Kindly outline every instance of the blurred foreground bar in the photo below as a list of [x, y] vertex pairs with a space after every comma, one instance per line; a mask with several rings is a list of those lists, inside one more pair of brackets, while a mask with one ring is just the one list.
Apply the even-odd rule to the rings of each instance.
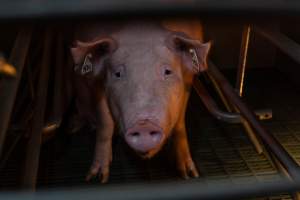
[[0, 2], [0, 20], [9, 19], [40, 18], [66, 17], [99, 16], [111, 16], [115, 17], [122, 16], [133, 16], [140, 15], [157, 16], [162, 15], [166, 16], [183, 15], [213, 15], [217, 14], [234, 15], [240, 15], [248, 17], [255, 15], [278, 15], [299, 16], [300, 14], [300, 1], [292, 0], [270, 0], [266, 1], [256, 0], [232, 0], [228, 1], [212, 0], [188, 0], [184, 1], [172, 0], [144, 0], [142, 3], [141, 0], [129, 0], [125, 1], [117, 0], [87, 0], [83, 1], [77, 0], [70, 1], [66, 0], [57, 1], [45, 0], [19, 0], [13, 1], [9, 0], [5, 0]]
[[75, 188], [63, 190], [40, 191], [35, 193], [26, 192], [12, 193], [4, 193], [0, 194], [0, 199], [11, 200], [31, 200], [35, 199], [44, 200], [54, 200], [66, 199], [79, 200], [83, 199], [88, 200], [105, 199], [118, 200], [116, 199], [125, 200], [138, 200], [142, 199], [144, 200], [149, 199], [153, 200], [157, 199], [161, 200], [168, 199], [203, 199], [207, 200], [214, 199], [218, 200], [223, 199], [240, 199], [272, 195], [286, 193], [292, 193], [300, 189], [300, 184], [295, 182], [291, 182], [285, 179], [281, 179], [280, 181], [276, 181], [263, 183], [239, 184], [222, 184], [196, 181], [184, 182], [169, 182], [153, 184], [139, 184], [111, 186], [100, 186], [88, 188]]

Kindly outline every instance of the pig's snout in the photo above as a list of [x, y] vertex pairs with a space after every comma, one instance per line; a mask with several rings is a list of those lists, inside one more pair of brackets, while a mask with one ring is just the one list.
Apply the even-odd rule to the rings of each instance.
[[163, 132], [161, 128], [150, 121], [148, 120], [141, 120], [136, 123], [133, 127], [128, 129], [125, 135], [125, 139], [129, 146], [134, 149], [137, 153], [145, 154], [151, 151], [152, 150], [159, 148], [163, 141], [164, 137], [164, 136]]

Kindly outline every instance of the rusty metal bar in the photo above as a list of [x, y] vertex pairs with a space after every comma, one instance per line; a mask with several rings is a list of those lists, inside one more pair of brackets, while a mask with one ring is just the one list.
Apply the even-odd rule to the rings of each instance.
[[294, 180], [298, 181], [300, 180], [299, 171], [299, 167], [297, 163], [289, 154], [277, 140], [274, 136], [262, 127], [255, 115], [242, 101], [231, 86], [230, 84], [223, 75], [217, 68], [211, 61], [207, 72], [213, 76], [224, 93], [231, 102], [240, 112], [243, 116], [249, 123], [259, 136], [264, 143], [271, 151], [285, 168]]
[[262, 28], [257, 26], [254, 26], [253, 29], [255, 32], [262, 36], [273, 44], [277, 47], [283, 52], [299, 64], [300, 64], [300, 45], [285, 35], [281, 33], [280, 32]]
[[32, 125], [32, 130], [27, 146], [25, 160], [23, 169], [24, 169], [22, 178], [21, 183], [23, 189], [35, 190], [38, 171], [40, 151], [42, 139], [42, 133], [44, 125], [44, 121], [45, 113], [47, 98], [48, 85], [49, 73], [51, 40], [52, 40], [51, 30], [47, 29], [45, 32], [44, 44], [44, 48], [42, 56], [41, 65], [39, 66], [40, 72], [38, 82], [38, 87], [36, 95], [36, 105], [34, 109], [34, 113]]
[[10, 55], [9, 61], [16, 69], [17, 73], [16, 78], [12, 79], [7, 79], [1, 82], [1, 86], [0, 97], [1, 101], [0, 112], [0, 158], [1, 156], [5, 138], [13, 107], [18, 87], [22, 74], [23, 69], [27, 55], [31, 39], [32, 27], [28, 27], [23, 29], [19, 32]]
[[241, 45], [239, 61], [237, 75], [236, 83], [236, 87], [235, 87], [240, 97], [241, 96], [243, 95], [244, 82], [245, 72], [247, 60], [249, 44], [251, 29], [250, 25], [245, 25], [243, 29]]

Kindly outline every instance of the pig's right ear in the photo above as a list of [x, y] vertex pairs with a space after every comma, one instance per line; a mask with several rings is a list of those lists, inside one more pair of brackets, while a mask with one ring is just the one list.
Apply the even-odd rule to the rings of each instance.
[[81, 75], [85, 75], [96, 76], [102, 71], [104, 63], [105, 57], [106, 57], [116, 50], [117, 46], [117, 45], [116, 41], [111, 38], [102, 38], [104, 39], [99, 39], [92, 42], [84, 42], [76, 40], [73, 44], [73, 47], [71, 47], [71, 52], [74, 63], [74, 71], [79, 74]]

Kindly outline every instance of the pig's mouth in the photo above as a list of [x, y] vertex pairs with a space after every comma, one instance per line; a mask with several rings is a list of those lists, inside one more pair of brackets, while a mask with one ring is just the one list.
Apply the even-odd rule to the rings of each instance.
[[151, 121], [149, 120], [139, 120], [139, 121], [135, 123], [132, 127], [127, 130], [125, 134], [125, 139], [127, 143], [141, 158], [145, 159], [149, 159], [155, 155], [161, 148], [163, 145], [165, 139], [165, 135], [161, 127], [160, 127]]
[[151, 150], [147, 152], [141, 152], [135, 151], [135, 152], [137, 155], [139, 157], [143, 160], [148, 160], [155, 156], [158, 152], [160, 152], [164, 145], [165, 145], [166, 141], [165, 139], [161, 144], [154, 149]]

